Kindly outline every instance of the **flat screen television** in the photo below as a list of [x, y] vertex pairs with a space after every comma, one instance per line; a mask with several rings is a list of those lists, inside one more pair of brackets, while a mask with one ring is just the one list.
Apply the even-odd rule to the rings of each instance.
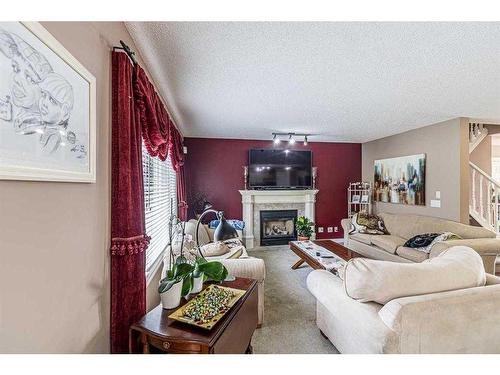
[[312, 179], [311, 175], [312, 163], [312, 152], [305, 150], [265, 149], [253, 149], [249, 151], [249, 171], [248, 175], [250, 188], [259, 189], [307, 189], [312, 187]]

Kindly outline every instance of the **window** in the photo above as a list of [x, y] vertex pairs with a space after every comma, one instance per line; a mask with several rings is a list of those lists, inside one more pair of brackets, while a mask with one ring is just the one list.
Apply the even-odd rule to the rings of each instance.
[[176, 213], [177, 207], [176, 176], [169, 156], [164, 162], [156, 157], [151, 157], [143, 144], [142, 154], [143, 166], [145, 215], [146, 234], [152, 238], [146, 253], [146, 278], [148, 283], [161, 263], [163, 253], [169, 241], [168, 234], [168, 222], [171, 213]]

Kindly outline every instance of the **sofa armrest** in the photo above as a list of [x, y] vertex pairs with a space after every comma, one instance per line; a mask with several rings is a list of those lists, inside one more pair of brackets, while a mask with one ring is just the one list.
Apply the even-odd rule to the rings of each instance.
[[228, 269], [228, 274], [237, 277], [241, 277], [255, 279], [258, 281], [258, 324], [259, 328], [263, 324], [264, 316], [264, 282], [266, 274], [265, 273], [265, 264], [263, 260], [258, 258], [248, 257], [247, 258], [227, 259], [219, 261]]
[[500, 353], [500, 317], [497, 313], [500, 309], [500, 285], [480, 287], [394, 299], [385, 305], [378, 313], [382, 321], [399, 336], [400, 353]]
[[476, 239], [466, 239], [454, 240], [439, 242], [433, 245], [429, 256], [431, 258], [437, 256], [450, 247], [455, 246], [466, 246], [471, 248], [477, 252], [482, 257], [486, 273], [495, 274], [495, 264], [497, 255], [500, 255], [500, 239], [492, 238], [478, 238]]
[[[347, 218], [341, 220], [341, 224], [343, 231], [344, 236], [344, 240], [347, 241], [349, 233], [351, 229], [351, 219]], [[347, 243], [346, 241], [345, 243]]]
[[249, 257], [245, 258], [229, 259], [219, 260], [227, 269], [229, 274], [233, 276], [247, 278], [255, 279], [260, 282], [264, 281], [265, 277], [265, 264], [262, 259]]

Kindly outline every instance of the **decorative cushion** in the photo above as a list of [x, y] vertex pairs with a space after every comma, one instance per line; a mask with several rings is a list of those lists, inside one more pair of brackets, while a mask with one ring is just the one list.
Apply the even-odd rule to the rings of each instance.
[[388, 234], [384, 224], [383, 220], [376, 215], [372, 215], [364, 212], [354, 214], [351, 221], [351, 230], [349, 234], [357, 233], [374, 234], [380, 234], [378, 235]]
[[429, 246], [435, 239], [436, 237], [440, 236], [440, 233], [423, 233], [425, 234], [420, 234], [409, 239], [405, 242], [404, 246], [410, 248], [421, 248]]
[[371, 245], [372, 243], [371, 241], [372, 235], [364, 233], [355, 233], [351, 235], [350, 234], [350, 238], [368, 245]]
[[405, 239], [401, 237], [394, 235], [381, 235], [377, 236], [372, 236], [371, 240], [373, 245], [374, 245], [392, 254], [394, 254], [397, 248], [405, 243]]
[[429, 254], [436, 243], [450, 240], [461, 239], [461, 237], [451, 232], [445, 232], [443, 233], [431, 233], [420, 235], [415, 236], [408, 240], [404, 245], [406, 247], [413, 248], [416, 250]]
[[245, 247], [241, 246], [237, 246], [239, 247], [234, 247], [229, 250], [230, 251], [222, 255], [216, 256], [212, 256], [208, 257], [207, 255], [207, 260], [213, 261], [215, 260], [232, 259], [236, 259], [247, 256], [246, 255]]
[[403, 258], [410, 260], [414, 262], [419, 263], [429, 258], [429, 254], [420, 250], [408, 247], [401, 246], [396, 249], [396, 254]]
[[383, 305], [393, 299], [403, 297], [476, 287], [485, 285], [486, 275], [481, 257], [471, 248], [464, 246], [456, 246], [448, 249], [435, 258], [426, 260], [421, 263], [404, 263], [381, 261], [364, 258], [353, 258], [346, 265], [344, 271], [344, 288], [347, 295], [352, 298], [361, 302], [374, 301]]
[[204, 245], [200, 247], [201, 253], [206, 257], [220, 256], [230, 252], [230, 248], [223, 242], [221, 241], [217, 241], [219, 242], [215, 242]]

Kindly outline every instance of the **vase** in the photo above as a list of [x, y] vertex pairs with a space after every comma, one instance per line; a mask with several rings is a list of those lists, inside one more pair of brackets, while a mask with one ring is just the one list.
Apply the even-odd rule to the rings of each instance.
[[190, 293], [194, 294], [197, 293], [201, 292], [201, 291], [203, 287], [203, 281], [204, 275], [202, 272], [201, 275], [198, 277], [194, 277], [193, 280], [193, 284], [192, 289]]
[[160, 294], [162, 306], [165, 309], [171, 309], [176, 307], [179, 306], [180, 302], [183, 282], [182, 280], [175, 284], [168, 290]]
[[309, 240], [309, 237], [303, 236], [298, 236], [298, 241], [305, 241]]

